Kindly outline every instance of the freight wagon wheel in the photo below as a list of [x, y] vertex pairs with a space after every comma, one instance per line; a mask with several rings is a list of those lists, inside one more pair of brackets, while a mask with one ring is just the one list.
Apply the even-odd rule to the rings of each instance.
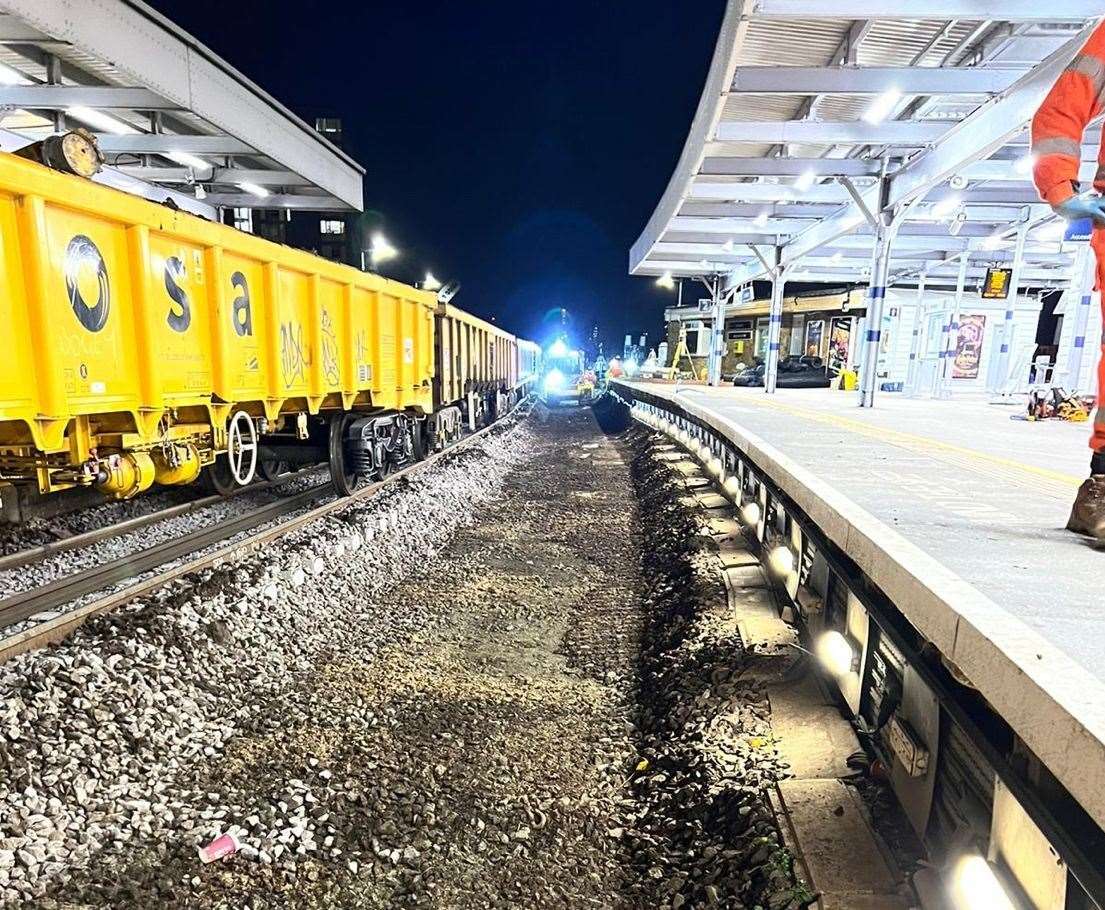
[[245, 486], [252, 481], [257, 467], [258, 443], [256, 429], [252, 420], [244, 411], [238, 411], [232, 417], [228, 431], [227, 458], [231, 474], [238, 485]]
[[214, 463], [203, 469], [203, 481], [210, 490], [222, 496], [229, 496], [238, 486], [234, 478], [225, 454], [219, 454]]
[[426, 456], [426, 442], [423, 435], [423, 423], [414, 420], [411, 424], [411, 436], [412, 444], [411, 448], [412, 454], [412, 462], [421, 462]]
[[262, 479], [270, 482], [275, 480], [288, 472], [290, 467], [288, 462], [263, 459], [258, 462], [257, 470]]
[[329, 424], [329, 463], [332, 482], [339, 495], [350, 496], [360, 485], [360, 479], [347, 456], [345, 441], [347, 429], [353, 419], [352, 414], [343, 414], [333, 418]]

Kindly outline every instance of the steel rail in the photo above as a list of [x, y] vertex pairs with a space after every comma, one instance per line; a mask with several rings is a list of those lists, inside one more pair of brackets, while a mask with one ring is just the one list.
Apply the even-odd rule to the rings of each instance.
[[[504, 421], [519, 410], [521, 402], [493, 423], [467, 436], [448, 447], [400, 470], [345, 497], [338, 497], [279, 524], [162, 571], [116, 592], [111, 593], [0, 641], [0, 662], [21, 653], [64, 638], [91, 617], [115, 609], [184, 575], [231, 560], [352, 504], [364, 501], [401, 479], [412, 476], [463, 450], [492, 431], [505, 428]], [[187, 556], [189, 552], [213, 546], [244, 531], [252, 530], [280, 516], [279, 505], [285, 513], [303, 506], [308, 493], [319, 494], [313, 489], [218, 525], [165, 543], [175, 546], [160, 545], [126, 560], [63, 579], [41, 588], [0, 601], [0, 628], [69, 603], [75, 598], [100, 590], [105, 586]], [[34, 595], [46, 590], [53, 592], [37, 600]], [[184, 541], [194, 544], [191, 548], [176, 545]], [[82, 579], [84, 575], [94, 575], [96, 582]], [[149, 553], [158, 550], [158, 561]], [[254, 521], [262, 511], [268, 515]], [[231, 523], [235, 530], [226, 531]]]
[[228, 495], [214, 494], [94, 529], [44, 544], [26, 548], [0, 557], [0, 571], [8, 571], [36, 564], [58, 553], [87, 546], [127, 534], [156, 523], [190, 513], [244, 495], [270, 489], [301, 477], [319, 468], [318, 464], [298, 471], [289, 473], [270, 481], [264, 481], [234, 490]]

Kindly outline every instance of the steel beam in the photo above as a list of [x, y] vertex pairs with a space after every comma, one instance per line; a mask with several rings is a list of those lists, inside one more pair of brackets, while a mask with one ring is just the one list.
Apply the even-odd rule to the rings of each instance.
[[76, 106], [99, 109], [158, 110], [183, 110], [183, 105], [168, 100], [156, 93], [144, 88], [39, 84], [35, 85], [0, 85], [0, 106], [46, 110], [61, 110]]
[[[799, 177], [809, 172], [818, 177], [876, 177], [880, 170], [880, 162], [871, 160], [836, 158], [781, 158], [722, 157], [704, 159], [698, 173], [706, 175], [749, 176], [786, 176]], [[802, 198], [805, 194], [792, 190], [794, 198]]]
[[707, 156], [724, 154], [718, 147], [728, 143], [779, 144], [865, 144], [915, 147], [928, 145], [940, 139], [952, 125], [945, 121], [888, 121], [873, 125], [861, 120], [851, 121], [721, 121], [716, 130], [716, 142], [707, 144]]
[[776, 247], [773, 253], [774, 261], [771, 271], [772, 283], [772, 293], [769, 312], [768, 340], [765, 361], [764, 388], [766, 394], [772, 394], [776, 391], [783, 305], [784, 299], [786, 276], [782, 265], [780, 248]]
[[[687, 199], [762, 202], [797, 201], [797, 194], [789, 185], [730, 181], [718, 181], [696, 178], [692, 181]], [[802, 193], [800, 201], [814, 203], [845, 203], [851, 198], [842, 186], [834, 184], [817, 184]]]
[[280, 170], [225, 168], [212, 166], [210, 171], [183, 167], [134, 166], [117, 166], [118, 170], [131, 176], [151, 182], [162, 183], [188, 183], [201, 182], [205, 184], [229, 184], [252, 183], [264, 186], [312, 186], [311, 182], [301, 176], [290, 171]]
[[769, 217], [818, 219], [834, 213], [838, 206], [825, 204], [792, 204], [780, 203], [769, 205], [750, 203], [718, 203], [689, 201], [683, 203], [678, 213], [680, 216], [754, 218], [766, 212]]
[[838, 93], [876, 95], [894, 89], [905, 95], [984, 95], [997, 94], [1007, 89], [1024, 74], [1024, 70], [989, 67], [950, 67], [868, 66], [822, 67], [790, 66], [748, 66], [735, 69], [731, 92], [737, 94], [807, 95]]
[[297, 210], [328, 212], [346, 212], [352, 210], [351, 206], [342, 206], [339, 200], [329, 196], [286, 194], [272, 194], [266, 197], [261, 197], [244, 193], [211, 193], [206, 196], [205, 202], [211, 205], [227, 208], [232, 207], [258, 209], [272, 209], [285, 208]]
[[1082, 22], [1102, 15], [1101, 3], [1091, 0], [1065, 0], [1060, 4], [1042, 4], [1034, 0], [921, 0], [909, 3], [893, 2], [872, 3], [866, 0], [759, 0], [754, 0], [751, 13], [757, 19], [826, 19], [951, 20], [956, 19], [1019, 22]]
[[795, 234], [810, 227], [811, 222], [806, 219], [786, 219], [769, 217], [765, 223], [757, 223], [755, 219], [725, 218], [703, 218], [676, 216], [670, 221], [670, 231], [734, 234], [760, 234], [768, 236]]
[[138, 154], [164, 154], [169, 151], [198, 155], [257, 155], [257, 150], [241, 140], [227, 136], [153, 134], [113, 135], [115, 134], [97, 134], [98, 145], [107, 154], [133, 153]]

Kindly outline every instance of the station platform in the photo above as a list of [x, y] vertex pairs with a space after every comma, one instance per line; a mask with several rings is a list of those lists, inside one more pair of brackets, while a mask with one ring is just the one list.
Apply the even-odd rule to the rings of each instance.
[[[1073, 753], [1083, 756], [1082, 774], [1101, 783], [1099, 771], [1105, 764], [1105, 548], [1064, 529], [1077, 488], [1088, 474], [1090, 425], [1058, 421], [1024, 422], [1021, 407], [996, 405], [980, 399], [920, 400], [883, 392], [872, 409], [857, 408], [855, 393], [826, 390], [781, 390], [769, 397], [763, 390], [618, 380], [626, 391], [668, 401], [727, 436], [780, 486], [882, 589], [923, 634], [956, 663], [1037, 754], [1070, 785], [1079, 775]], [[1073, 787], [1090, 813], [1105, 819], [1105, 797], [1091, 794], [1084, 780]]]

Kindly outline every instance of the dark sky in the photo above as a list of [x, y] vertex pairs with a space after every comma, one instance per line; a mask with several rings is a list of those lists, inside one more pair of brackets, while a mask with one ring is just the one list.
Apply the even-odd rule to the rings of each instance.
[[304, 118], [327, 114], [344, 119], [346, 150], [366, 168], [365, 207], [382, 212], [390, 239], [404, 254], [387, 273], [413, 282], [430, 266], [438, 278], [462, 281], [457, 304], [544, 343], [543, 315], [560, 306], [568, 309], [576, 334], [587, 335], [596, 321], [602, 337], [620, 347], [623, 334], [647, 331], [655, 344], [669, 296], [646, 280], [627, 277], [628, 251], [663, 192], [683, 144], [703, 84], [725, 0], [568, 0], [337, 2], [290, 2], [286, 0], [151, 0], [152, 4]]

